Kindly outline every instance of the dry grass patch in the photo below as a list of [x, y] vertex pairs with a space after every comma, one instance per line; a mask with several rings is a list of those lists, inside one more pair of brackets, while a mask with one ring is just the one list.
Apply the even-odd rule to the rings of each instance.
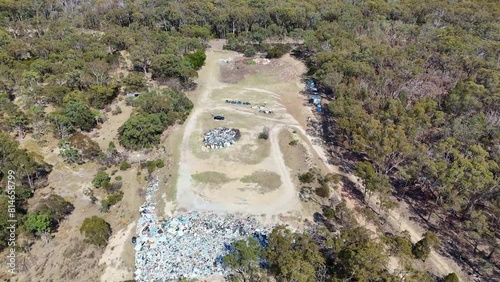
[[[303, 171], [309, 169], [308, 165], [306, 161], [309, 156], [307, 151], [300, 139], [303, 139], [297, 134], [292, 134], [288, 129], [284, 129], [280, 131], [278, 136], [279, 140], [279, 145], [284, 157], [285, 165], [291, 169], [295, 171]], [[297, 144], [291, 144], [292, 142]]]
[[282, 184], [280, 176], [277, 173], [269, 171], [264, 171], [256, 171], [249, 175], [243, 177], [239, 180], [244, 183], [256, 183], [259, 187], [261, 192], [270, 192], [275, 190], [279, 188]]
[[223, 184], [228, 182], [232, 180], [232, 179], [228, 178], [226, 174], [214, 171], [207, 171], [195, 174], [191, 176], [193, 180], [194, 180], [201, 183], [212, 184]]

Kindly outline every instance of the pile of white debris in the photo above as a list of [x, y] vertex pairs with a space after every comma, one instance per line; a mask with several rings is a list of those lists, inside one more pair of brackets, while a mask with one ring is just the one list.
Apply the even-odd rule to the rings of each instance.
[[225, 276], [232, 271], [222, 264], [222, 257], [229, 253], [231, 243], [238, 240], [246, 239], [250, 237], [265, 238], [271, 230], [263, 226], [252, 217], [245, 217], [228, 214], [220, 214], [209, 212], [179, 212], [166, 219], [160, 219], [155, 212], [155, 206], [151, 201], [152, 197], [158, 186], [157, 180], [148, 185], [147, 200], [140, 210], [141, 214], [137, 227], [137, 236], [135, 250], [135, 281], [176, 281], [181, 278], [192, 279], [219, 276]]

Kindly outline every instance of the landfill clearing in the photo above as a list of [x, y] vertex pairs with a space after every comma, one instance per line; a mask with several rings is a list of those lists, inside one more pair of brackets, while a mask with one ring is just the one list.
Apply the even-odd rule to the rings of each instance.
[[[226, 51], [213, 46], [207, 52], [207, 60], [197, 79], [198, 88], [190, 96], [195, 106], [184, 126], [180, 151], [179, 166], [176, 184], [175, 208], [191, 211], [209, 211], [271, 216], [288, 213], [299, 214], [301, 207], [295, 182], [296, 172], [285, 165], [286, 152], [279, 146], [279, 133], [286, 128], [300, 127], [299, 119], [306, 120], [305, 113], [295, 110], [296, 115], [288, 109], [290, 104], [301, 107], [304, 99], [299, 93], [303, 86], [300, 82], [303, 66], [299, 64], [290, 64], [294, 59], [288, 56], [284, 59], [269, 61], [252, 61], [235, 52]], [[239, 79], [229, 83], [221, 82], [226, 80], [229, 72]], [[290, 69], [287, 73], [295, 74], [283, 79], [279, 71], [284, 69]], [[238, 138], [232, 137], [228, 129], [238, 130]], [[220, 181], [215, 180], [213, 171], [222, 176]], [[267, 138], [259, 138], [264, 130]], [[206, 143], [210, 140], [214, 140], [211, 145]], [[213, 118], [223, 116], [222, 120]], [[269, 184], [264, 183], [267, 176]], [[244, 67], [236, 67], [242, 63]]]
[[[301, 152], [300, 157], [303, 161], [291, 166], [287, 156], [296, 152], [292, 145], [282, 146], [282, 131], [287, 131], [304, 146], [310, 145], [301, 128], [312, 114], [308, 108], [303, 106], [304, 97], [299, 94], [303, 86], [300, 81], [305, 69], [302, 64], [288, 55], [278, 60], [257, 60], [252, 62], [235, 52], [221, 50], [221, 41], [212, 41], [205, 64], [199, 73], [196, 90], [188, 94], [195, 106], [189, 118], [163, 143], [172, 155], [174, 164], [172, 174], [167, 178], [162, 174], [150, 180], [146, 190], [146, 201], [142, 207], [136, 229], [134, 277], [136, 281], [168, 281], [178, 279], [210, 278], [218, 280], [228, 274], [230, 270], [221, 264], [222, 257], [228, 254], [231, 242], [252, 236], [265, 245], [267, 235], [275, 224], [284, 223], [300, 229], [304, 219], [303, 205], [299, 199], [297, 174], [310, 169], [311, 163], [305, 160], [315, 159], [320, 166], [321, 161], [310, 148]], [[233, 68], [232, 75], [226, 72]]]

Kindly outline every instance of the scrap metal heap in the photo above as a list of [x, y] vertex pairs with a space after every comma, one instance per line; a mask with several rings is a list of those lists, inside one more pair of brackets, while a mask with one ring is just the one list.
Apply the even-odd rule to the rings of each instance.
[[231, 251], [231, 243], [238, 240], [246, 239], [253, 236], [257, 239], [262, 238], [267, 238], [270, 229], [262, 226], [253, 217], [240, 217], [228, 214], [219, 214], [211, 212], [181, 212], [162, 220], [156, 215], [155, 206], [152, 202], [152, 196], [158, 188], [158, 180], [150, 182], [147, 192], [146, 202], [140, 209], [141, 215], [137, 227], [137, 232], [135, 264], [136, 268], [134, 277], [136, 281], [177, 281], [181, 278], [190, 279], [218, 276], [226, 276], [232, 271], [222, 264], [222, 258]]
[[205, 146], [212, 149], [225, 148], [235, 143], [241, 136], [240, 130], [239, 129], [219, 127], [220, 128], [215, 128], [206, 132], [204, 136], [203, 142]]

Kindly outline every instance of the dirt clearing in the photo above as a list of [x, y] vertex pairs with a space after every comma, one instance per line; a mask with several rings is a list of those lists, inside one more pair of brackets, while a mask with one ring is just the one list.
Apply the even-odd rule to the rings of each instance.
[[[293, 101], [298, 102], [297, 108], [302, 105], [304, 99], [299, 94], [302, 86], [300, 82], [303, 64], [294, 62], [290, 62], [295, 60], [287, 55], [284, 59], [271, 60], [269, 64], [256, 64], [241, 61], [241, 55], [234, 52], [213, 48], [207, 51], [207, 59], [205, 65], [199, 73], [198, 83], [199, 87], [190, 97], [194, 97], [195, 108], [185, 124], [181, 145], [177, 183], [176, 188], [177, 192], [176, 203], [177, 207], [189, 210], [204, 210], [273, 215], [301, 210], [294, 177], [290, 168], [285, 165], [286, 152], [281, 151], [279, 133], [282, 128], [298, 126], [304, 121], [299, 121], [293, 116], [300, 111], [289, 112], [287, 105]], [[219, 149], [208, 149], [202, 144], [203, 133], [215, 127], [238, 128], [242, 137], [234, 144], [227, 148]], [[230, 84], [226, 83], [230, 70], [242, 70]], [[294, 69], [287, 73], [289, 79], [286, 83], [281, 76], [284, 69]], [[267, 139], [260, 139], [259, 134], [268, 129]], [[214, 120], [212, 115], [223, 115], [225, 120]], [[207, 182], [217, 185], [217, 189], [210, 188]], [[306, 117], [299, 115], [301, 119]]]

